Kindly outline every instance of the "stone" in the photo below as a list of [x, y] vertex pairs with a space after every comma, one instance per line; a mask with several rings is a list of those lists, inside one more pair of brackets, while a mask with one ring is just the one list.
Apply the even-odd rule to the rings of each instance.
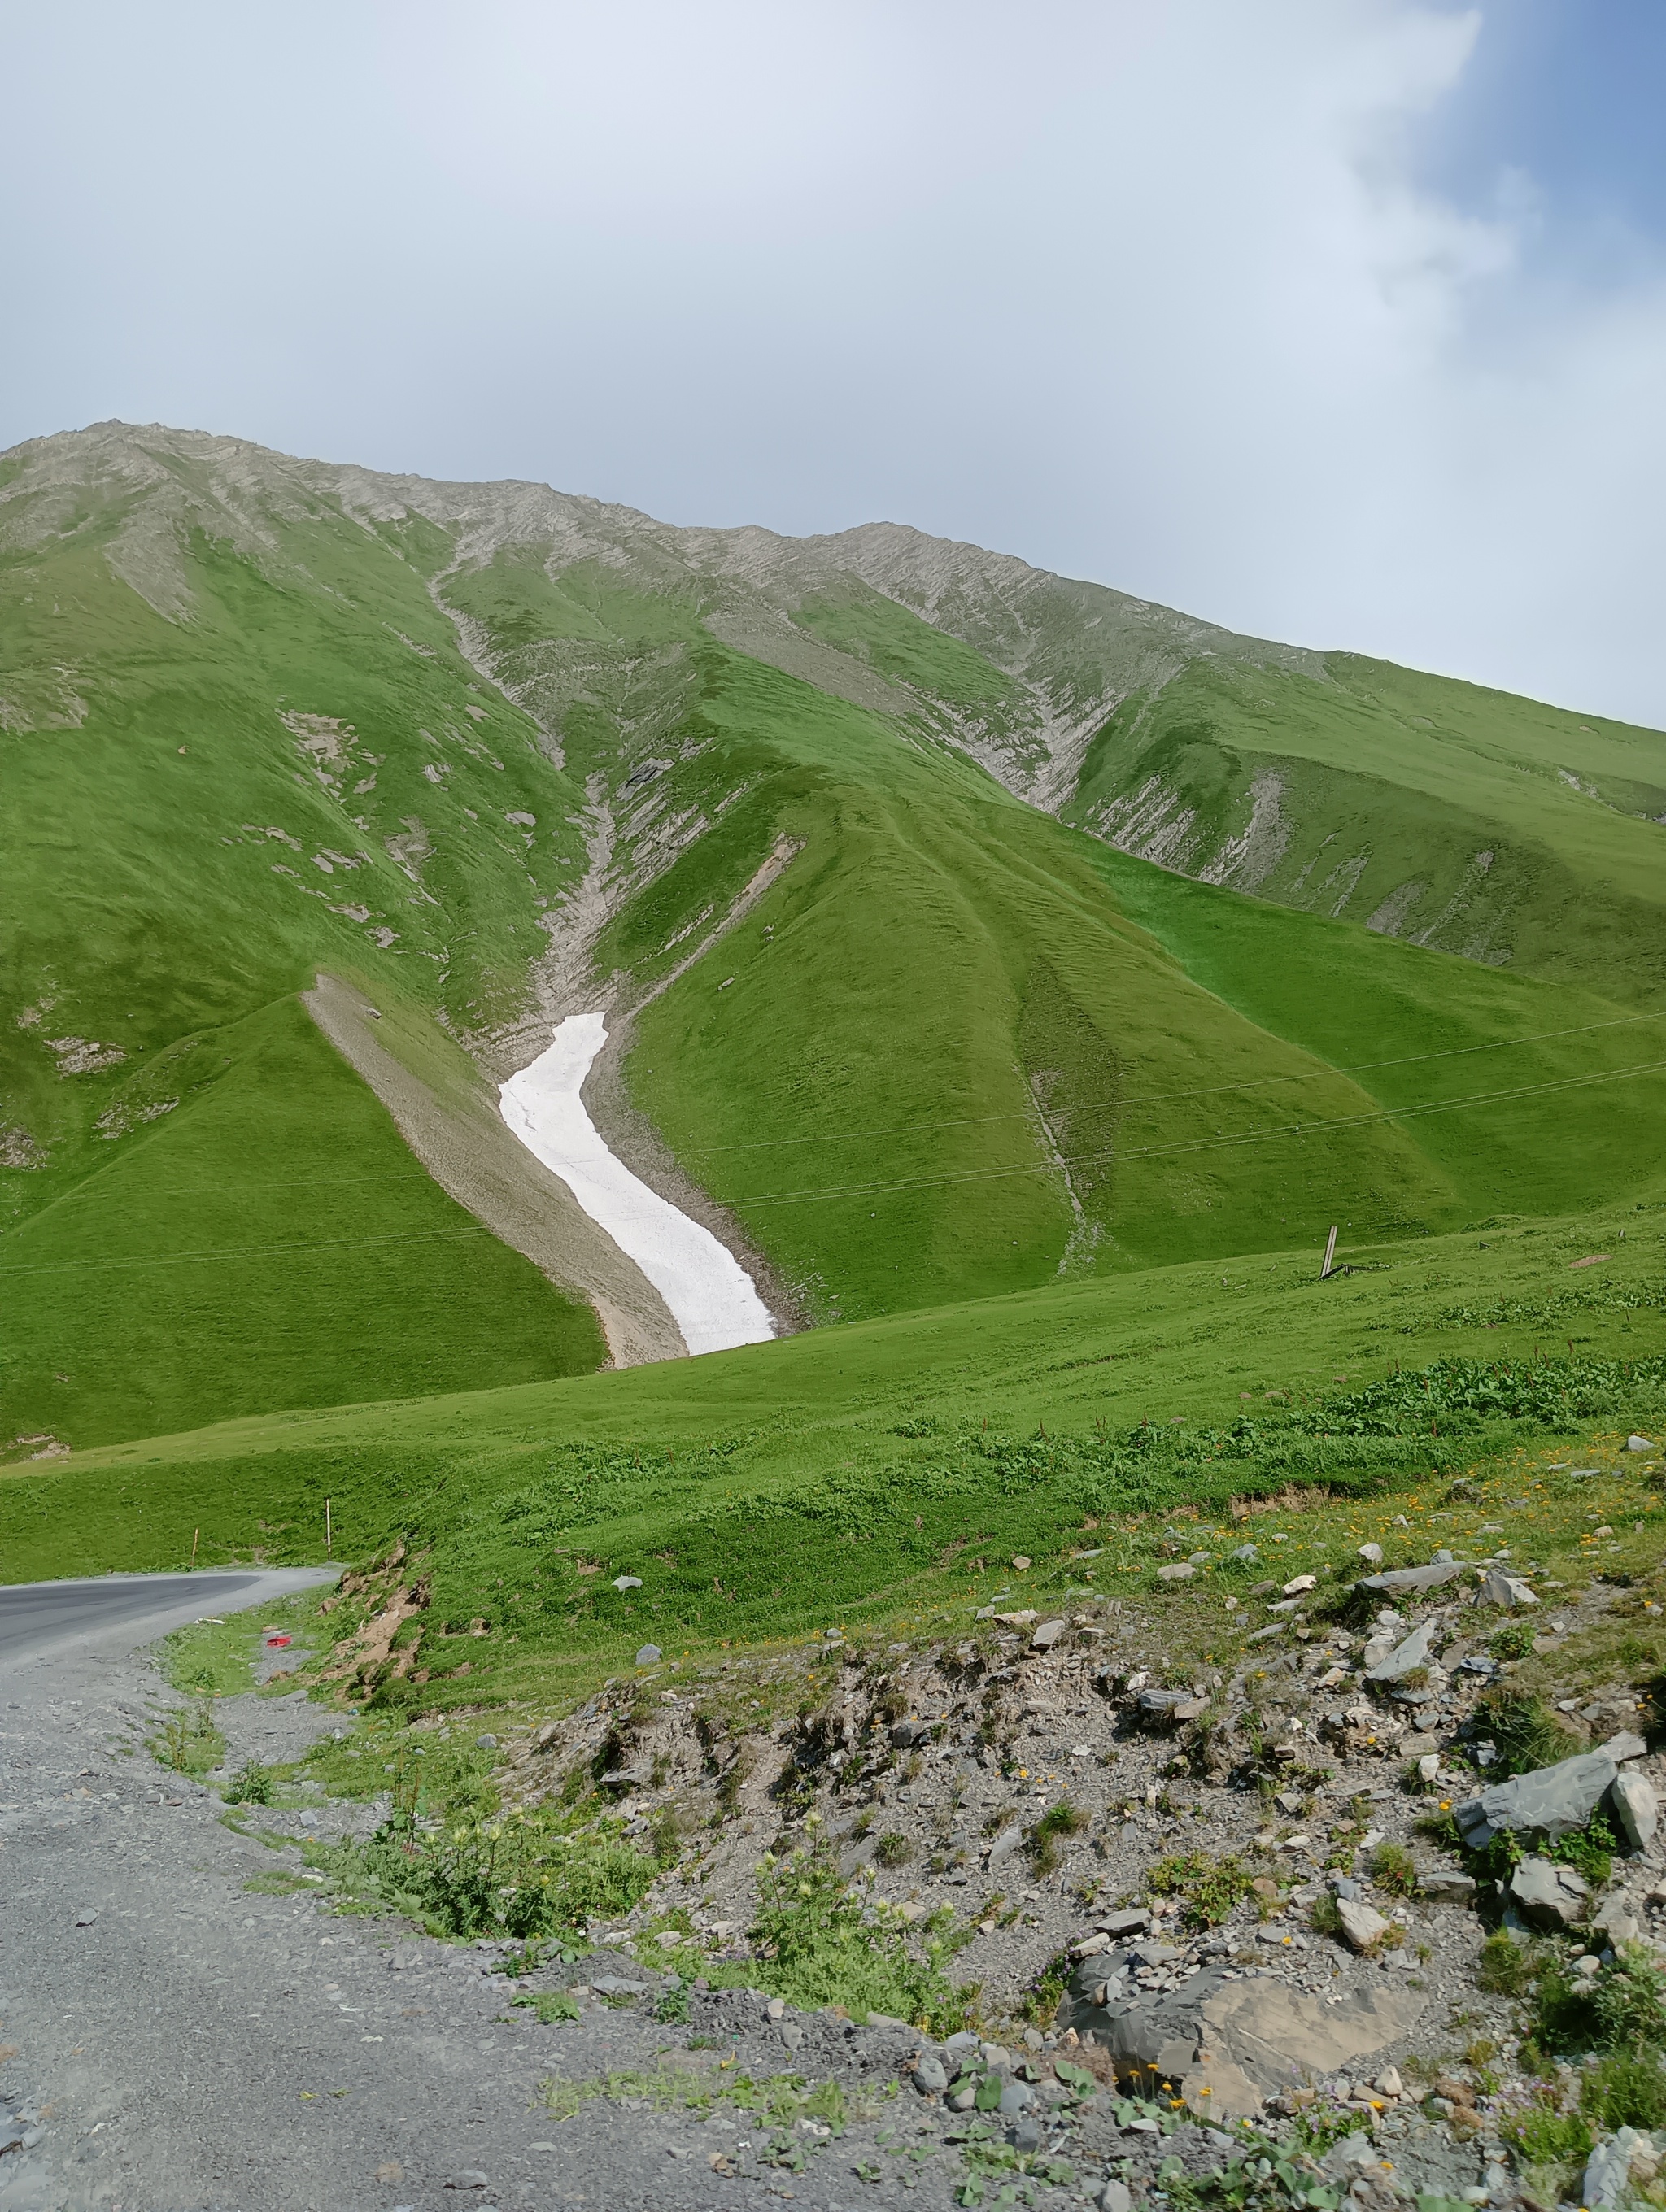
[[1015, 2118], [1034, 2103], [1036, 2094], [1033, 2085], [1019, 2080], [1010, 2080], [1002, 2086], [996, 2109], [1002, 2118], [1011, 2120]]
[[1073, 1957], [1082, 1958], [1103, 1953], [1111, 1948], [1112, 1938], [1107, 1932], [1097, 1931], [1071, 1944], [1068, 1948]]
[[456, 2174], [447, 2178], [444, 2186], [450, 2190], [470, 2191], [486, 2188], [489, 2185], [488, 2177], [483, 2171], [477, 2169], [461, 2169]]
[[1357, 1556], [1374, 1568], [1380, 1568], [1383, 1557], [1383, 1546], [1375, 1542], [1368, 1542], [1358, 1547]]
[[1646, 1452], [1657, 1448], [1650, 1439], [1640, 1435], [1634, 1434], [1628, 1436], [1625, 1449], [1629, 1452]]
[[1314, 1589], [1316, 1585], [1317, 1577], [1312, 1574], [1304, 1574], [1298, 1576], [1282, 1584], [1282, 1595], [1286, 1598], [1296, 1597]]
[[1647, 1749], [1646, 1741], [1640, 1735], [1631, 1730], [1621, 1730], [1595, 1748], [1613, 1760], [1618, 1765], [1628, 1760], [1643, 1756]]
[[1599, 2142], [1591, 2152], [1585, 2166], [1581, 2189], [1581, 2203], [1591, 2212], [1617, 2205], [1630, 2185], [1633, 2163], [1650, 2163], [1655, 2157], [1653, 2137], [1644, 2132], [1623, 2126], [1611, 2137]]
[[1622, 1771], [1617, 1775], [1609, 1792], [1613, 1808], [1631, 1850], [1643, 1851], [1653, 1838], [1659, 1820], [1659, 1798], [1654, 1788], [1644, 1776], [1634, 1772]]
[[1632, 1909], [1630, 1901], [1621, 1894], [1605, 1900], [1599, 1911], [1593, 1916], [1591, 1924], [1608, 1936], [1610, 1944], [1617, 1948], [1620, 1943], [1641, 1940], [1645, 1931]]
[[1259, 1547], [1253, 1542], [1247, 1542], [1232, 1551], [1229, 1556], [1234, 1560], [1244, 1564], [1254, 1564], [1259, 1560]]
[[949, 2037], [943, 2046], [951, 2057], [959, 2059], [978, 2051], [981, 2046], [981, 2038], [973, 2031], [960, 2031]]
[[1426, 1784], [1433, 1784], [1438, 1779], [1440, 1769], [1440, 1761], [1438, 1751], [1420, 1755], [1417, 1763], [1420, 1781]]
[[1525, 1581], [1495, 1567], [1487, 1569], [1481, 1577], [1479, 1595], [1481, 1602], [1509, 1608], [1535, 1607], [1540, 1603], [1539, 1598]]
[[1018, 1848], [1023, 1839], [1023, 1832], [1019, 1825], [1014, 1822], [1002, 1831], [990, 1844], [986, 1859], [987, 1867], [992, 1870], [1001, 1863]]
[[782, 2044], [790, 2050], [798, 2050], [804, 2043], [806, 2033], [803, 2024], [794, 2021], [784, 2021], [778, 2025], [777, 2033]]
[[649, 1994], [646, 1984], [620, 1976], [601, 1975], [591, 1977], [590, 1986], [596, 1994], [604, 1997], [639, 1997]]
[[616, 1590], [622, 1593], [631, 1589], [644, 1587], [641, 1578], [628, 1575], [621, 1575], [614, 1579], [612, 1585]]
[[88, 1906], [76, 1915], [75, 1925], [79, 1928], [91, 1927], [99, 1918], [99, 1908]]
[[1033, 1649], [1043, 1650], [1050, 1650], [1066, 1632], [1067, 1623], [1064, 1619], [1060, 1618], [1041, 1622], [1032, 1632], [1031, 1645]]
[[1157, 1579], [1168, 1583], [1177, 1583], [1194, 1578], [1198, 1570], [1189, 1562], [1177, 1562], [1164, 1566], [1157, 1571]]
[[1009, 2131], [1008, 2139], [1012, 2146], [1021, 2156], [1032, 2154], [1039, 2149], [1042, 2142], [1042, 2128], [1039, 2121], [1032, 2118], [1021, 2118]]
[[1137, 1700], [1137, 1710], [1141, 1721], [1149, 1725], [1172, 1723], [1180, 1708], [1195, 1702], [1190, 1690], [1146, 1688], [1140, 1692]]
[[771, 2022], [778, 2022], [785, 2017], [787, 2008], [785, 2001], [776, 1997], [769, 2000], [765, 2007], [765, 2018]]
[[1150, 1924], [1150, 1913], [1146, 1908], [1127, 1908], [1103, 1915], [1096, 1922], [1097, 1928], [1112, 1938], [1120, 1938], [1141, 1931]]
[[1512, 1871], [1509, 1887], [1511, 1895], [1530, 1925], [1546, 1932], [1560, 1932], [1578, 1924], [1584, 1919], [1590, 1894], [1590, 1886], [1574, 1869], [1535, 1856], [1524, 1859]]
[[536, 1732], [532, 1739], [533, 1748], [544, 1753], [560, 1743], [562, 1735], [561, 1724], [554, 1720], [544, 1723]]
[[488, 1733], [477, 1736], [475, 1747], [485, 1750], [494, 1750], [498, 1747], [498, 1740], [496, 1735]]
[[1389, 1931], [1391, 1923], [1365, 1902], [1338, 1897], [1337, 1910], [1344, 1937], [1353, 1950], [1362, 1953], [1374, 1948]]
[[1438, 1868], [1419, 1876], [1418, 1895], [1427, 1901], [1468, 1905], [1474, 1901], [1477, 1892], [1477, 1884], [1473, 1877], [1456, 1869]]
[[1405, 2094], [1402, 2078], [1395, 2068], [1389, 2066], [1377, 2077], [1374, 2087], [1379, 2094], [1386, 2098], [1398, 2099]]
[[1450, 1559], [1420, 1567], [1388, 1571], [1363, 1578], [1359, 1588], [1393, 1594], [1420, 1592], [1440, 1586], [1462, 1572], [1464, 1563]]
[[1542, 1832], [1551, 1841], [1584, 1826], [1617, 1777], [1617, 1763], [1604, 1752], [1582, 1753], [1552, 1766], [1514, 1777], [1456, 1805], [1454, 1817], [1468, 1848], [1481, 1849], [1497, 1832]]
[[1100, 1962], [1087, 1960], [1073, 1971], [1058, 2023], [1108, 2048], [1119, 2075], [1148, 2087], [1172, 2080], [1183, 2098], [1191, 2077], [1220, 2087], [1225, 2112], [1227, 2092], [1253, 2110], [1249, 2100], [1293, 2089], [1353, 2062], [1371, 2057], [1406, 2036], [1428, 2002], [1426, 1994], [1371, 1983], [1333, 2004], [1268, 1976], [1228, 1981], [1226, 1967], [1205, 1966], [1176, 1989], [1097, 2002], [1105, 1983]]
[[1106, 2182], [1093, 2201], [1097, 2212], [1132, 2212], [1133, 2201], [1129, 2190], [1122, 2181], [1113, 2179]]
[[659, 1662], [662, 1656], [661, 1648], [653, 1644], [648, 1644], [639, 1649], [635, 1656], [635, 1663], [637, 1668], [646, 1667]]
[[916, 2088], [925, 2094], [940, 2094], [947, 2089], [949, 2075], [941, 2062], [929, 2054], [923, 2054], [915, 2062], [914, 2078]]
[[1366, 1667], [1366, 1680], [1376, 1682], [1390, 1683], [1402, 1680], [1407, 1674], [1430, 1663], [1431, 1647], [1437, 1625], [1432, 1620], [1421, 1625], [1380, 1660]]

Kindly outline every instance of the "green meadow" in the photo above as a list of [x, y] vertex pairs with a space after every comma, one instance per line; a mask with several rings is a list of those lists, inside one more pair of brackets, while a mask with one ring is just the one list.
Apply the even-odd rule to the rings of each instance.
[[[315, 1560], [328, 1499], [342, 1557], [365, 1560], [404, 1538], [434, 1582], [420, 1666], [429, 1701], [488, 1701], [624, 1663], [640, 1642], [763, 1640], [992, 1597], [1016, 1554], [1058, 1559], [1085, 1528], [1297, 1486], [1373, 1498], [1555, 1430], [1645, 1417], [1660, 1389], [1664, 739], [1375, 663], [1296, 654], [1037, 571], [925, 603], [871, 541], [690, 540], [625, 511], [520, 489], [395, 484], [203, 438], [108, 428], [71, 441], [79, 475], [9, 456], [0, 532], [0, 752], [9, 776], [0, 983], [0, 1573], [8, 1578], [235, 1559]], [[532, 1056], [553, 947], [564, 1009], [604, 999], [629, 1029], [624, 1094], [679, 1167], [769, 1261], [806, 1328], [751, 1350], [613, 1374], [593, 1315], [441, 1192], [300, 1002], [321, 970], [364, 992], [404, 1064], [449, 1097]], [[1052, 726], [1112, 696], [1048, 811], [1025, 797]], [[1191, 823], [1164, 866], [1109, 842], [1136, 799]], [[736, 904], [770, 855], [785, 865], [739, 920]], [[1333, 1224], [1349, 1272], [1317, 1279]]]

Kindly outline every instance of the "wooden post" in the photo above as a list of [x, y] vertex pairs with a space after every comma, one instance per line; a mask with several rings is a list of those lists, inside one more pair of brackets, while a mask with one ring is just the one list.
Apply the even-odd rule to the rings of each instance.
[[193, 1529], [193, 1540], [189, 1569], [193, 1570], [198, 1552], [200, 1527]]
[[1329, 1231], [1320, 1279], [1326, 1279], [1332, 1272], [1339, 1226], [1333, 1224]]
[[331, 1500], [326, 1497], [325, 1506], [326, 1534], [326, 1558], [331, 1556], [332, 1537]]

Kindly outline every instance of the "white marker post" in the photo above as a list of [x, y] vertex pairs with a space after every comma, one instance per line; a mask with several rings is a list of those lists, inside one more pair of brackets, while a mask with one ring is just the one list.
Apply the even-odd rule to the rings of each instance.
[[1321, 1275], [1321, 1280], [1326, 1279], [1333, 1271], [1333, 1265], [1339, 1226], [1333, 1224], [1329, 1231]]

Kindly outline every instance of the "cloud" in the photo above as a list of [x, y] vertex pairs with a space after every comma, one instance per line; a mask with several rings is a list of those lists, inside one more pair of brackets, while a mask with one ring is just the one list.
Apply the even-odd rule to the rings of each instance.
[[980, 0], [716, 0], [702, 9], [635, 0], [604, 11], [518, 0], [468, 11], [429, 0], [240, 14], [167, 1], [143, 15], [100, 5], [18, 28], [6, 58], [17, 98], [0, 173], [27, 218], [9, 240], [14, 324], [29, 335], [0, 371], [0, 441], [113, 413], [228, 429], [294, 449], [434, 474], [538, 476], [690, 522], [759, 521], [796, 532], [885, 517], [993, 544], [1271, 635], [1375, 653], [1658, 723], [1666, 716], [1651, 622], [1658, 598], [1666, 283], [1650, 240], [1605, 241], [1585, 273], [1531, 177], [1500, 177], [1482, 204], [1462, 206], [1430, 185], [1425, 155], [1487, 40], [1508, 33], [1504, 0], [1463, 10], [1408, 0], [1043, 0], [1023, 11]]

